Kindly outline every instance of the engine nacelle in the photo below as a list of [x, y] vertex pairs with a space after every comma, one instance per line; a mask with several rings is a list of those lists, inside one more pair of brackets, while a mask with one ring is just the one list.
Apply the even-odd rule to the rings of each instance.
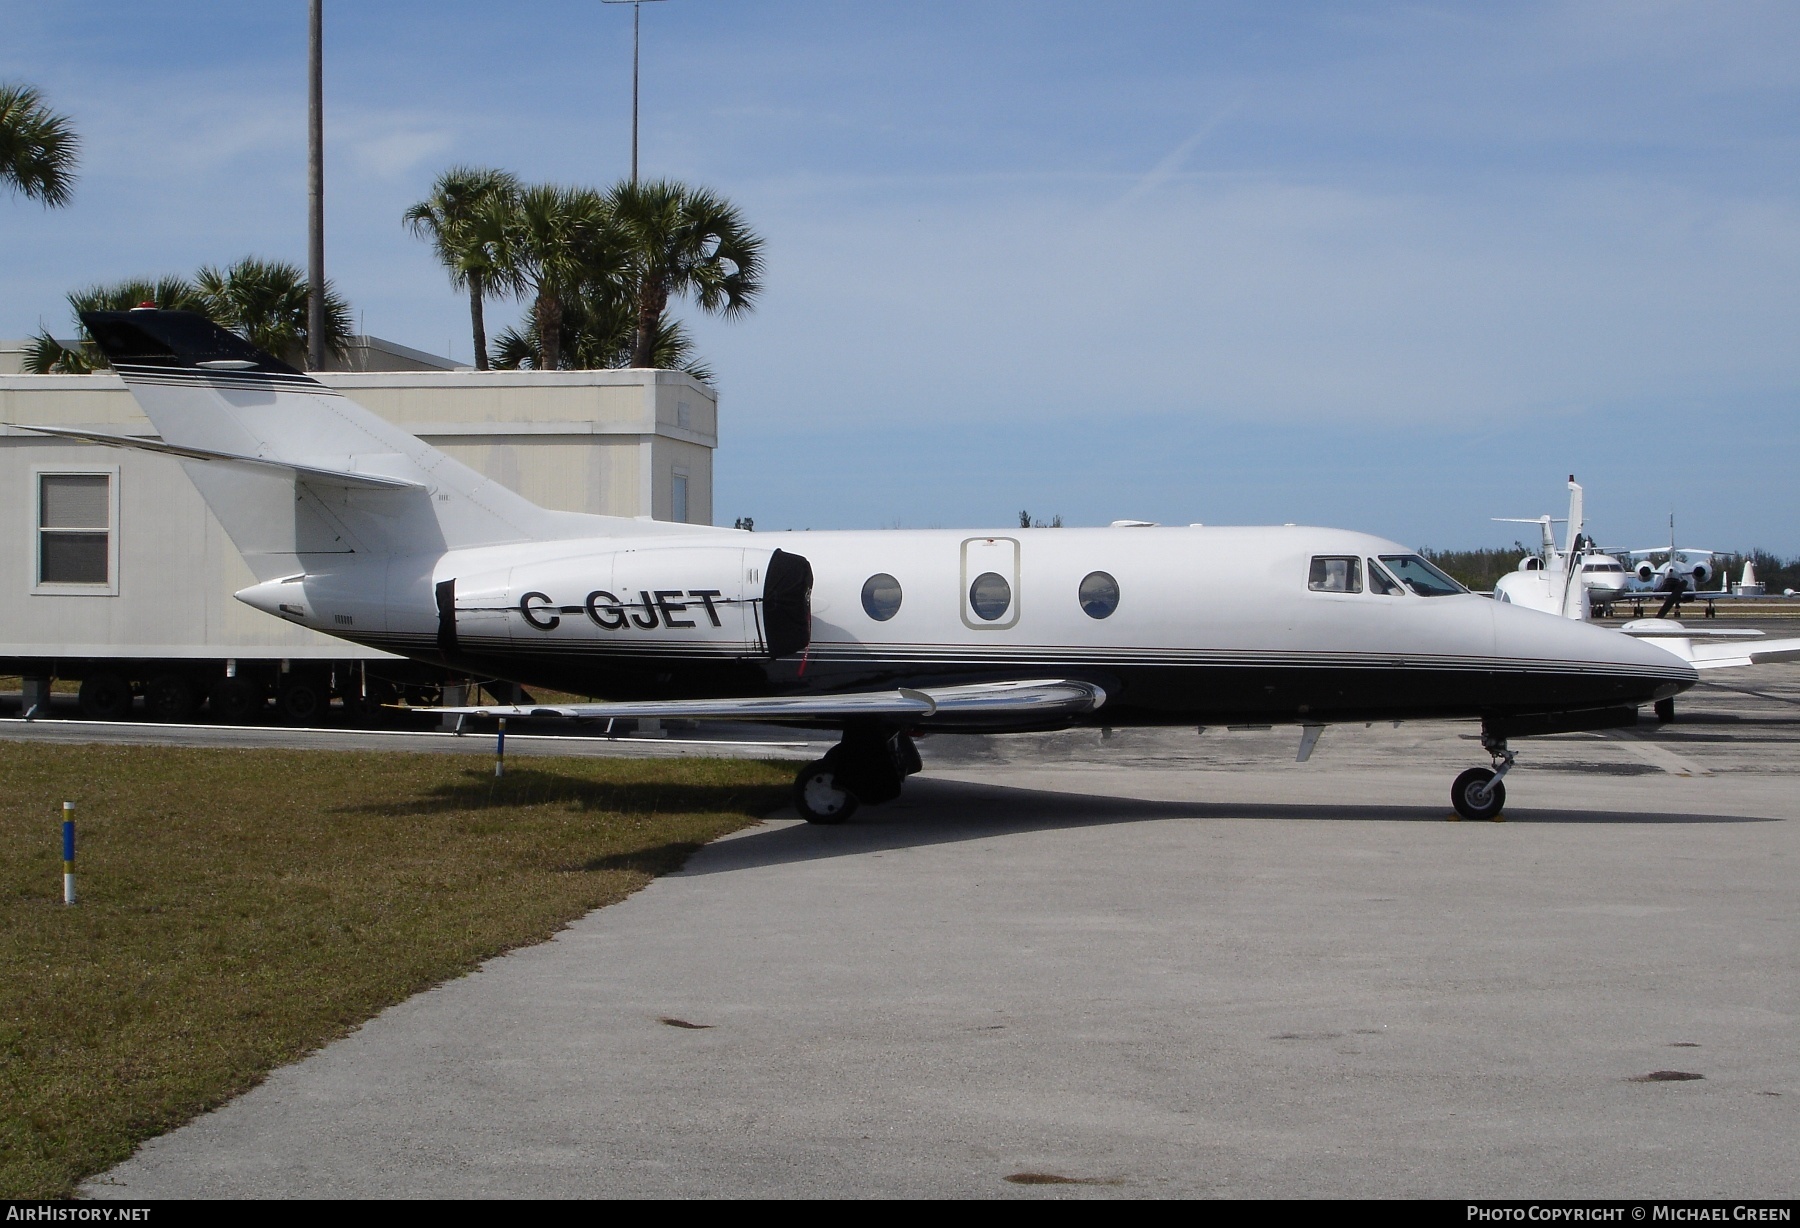
[[773, 658], [797, 653], [809, 643], [811, 570], [805, 559], [787, 552], [711, 546], [653, 546], [517, 565], [504, 570], [439, 583], [439, 647], [448, 656], [525, 648], [549, 651]]
[[1522, 559], [1515, 570], [1526, 573], [1542, 571], [1544, 566], [1543, 559], [1535, 555], [1529, 555]]
[[1652, 583], [1656, 576], [1656, 569], [1650, 561], [1644, 560], [1638, 563], [1635, 568], [1635, 575], [1640, 582], [1647, 584]]
[[1694, 565], [1691, 572], [1695, 588], [1699, 589], [1704, 588], [1713, 575], [1713, 568], [1707, 563], [1701, 562]]

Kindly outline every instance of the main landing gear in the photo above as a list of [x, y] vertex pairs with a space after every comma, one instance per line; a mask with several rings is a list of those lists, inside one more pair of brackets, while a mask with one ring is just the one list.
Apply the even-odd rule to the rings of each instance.
[[846, 728], [842, 741], [821, 759], [805, 765], [796, 775], [793, 797], [796, 810], [808, 823], [835, 824], [846, 822], [862, 803], [877, 805], [899, 797], [905, 777], [921, 770], [921, 760], [912, 739], [904, 732], [880, 726], [857, 725]]
[[1496, 818], [1502, 811], [1505, 799], [1503, 778], [1513, 767], [1517, 755], [1509, 749], [1505, 738], [1492, 735], [1484, 729], [1481, 742], [1492, 758], [1493, 768], [1471, 768], [1459, 775], [1452, 786], [1451, 801], [1458, 815], [1467, 820], [1487, 820]]

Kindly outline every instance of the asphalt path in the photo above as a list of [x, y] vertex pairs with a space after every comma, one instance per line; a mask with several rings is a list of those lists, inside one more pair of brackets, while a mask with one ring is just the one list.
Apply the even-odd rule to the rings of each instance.
[[825, 829], [780, 816], [700, 851], [685, 869], [533, 946], [402, 1004], [217, 1111], [150, 1144], [84, 1191], [99, 1197], [310, 1196], [1098, 1196], [1795, 1197], [1800, 1118], [1800, 926], [1793, 901], [1800, 850], [1800, 664], [1733, 672], [1684, 696], [1676, 725], [1523, 742], [1504, 823], [1449, 822], [1449, 779], [1483, 757], [1465, 725], [1334, 726], [1306, 765], [1293, 764], [1296, 732], [1130, 731], [926, 740], [926, 769], [900, 801]]

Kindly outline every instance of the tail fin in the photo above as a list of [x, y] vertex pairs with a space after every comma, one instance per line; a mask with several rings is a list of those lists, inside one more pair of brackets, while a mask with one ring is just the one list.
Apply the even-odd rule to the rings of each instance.
[[591, 521], [584, 533], [605, 533], [604, 518], [548, 511], [467, 467], [197, 314], [148, 309], [82, 313], [81, 320], [159, 432], [165, 451], [174, 451], [259, 580], [321, 569], [342, 555], [384, 556], [440, 552], [444, 549], [573, 535], [570, 521]]
[[1575, 476], [1571, 474], [1568, 480], [1568, 488], [1570, 492], [1570, 500], [1566, 536], [1571, 553], [1575, 551], [1575, 544], [1584, 531], [1584, 514], [1583, 489], [1575, 480]]

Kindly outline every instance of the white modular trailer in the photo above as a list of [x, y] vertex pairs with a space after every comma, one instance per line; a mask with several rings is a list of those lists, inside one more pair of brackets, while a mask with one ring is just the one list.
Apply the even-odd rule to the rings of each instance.
[[[106, 373], [85, 376], [0, 374], [0, 674], [24, 675], [29, 697], [44, 678], [80, 679], [88, 715], [124, 715], [135, 691], [162, 717], [192, 716], [205, 701], [224, 719], [248, 719], [274, 694], [301, 720], [309, 702], [386, 700], [399, 684], [433, 685], [432, 672], [269, 616], [233, 599], [255, 579], [175, 458], [151, 452], [78, 443], [18, 429], [30, 425], [157, 437], [121, 380]], [[317, 373], [319, 380], [480, 472], [548, 508], [706, 524], [712, 521], [712, 460], [717, 438], [715, 393], [688, 375], [672, 371], [479, 372], [460, 370]]]

